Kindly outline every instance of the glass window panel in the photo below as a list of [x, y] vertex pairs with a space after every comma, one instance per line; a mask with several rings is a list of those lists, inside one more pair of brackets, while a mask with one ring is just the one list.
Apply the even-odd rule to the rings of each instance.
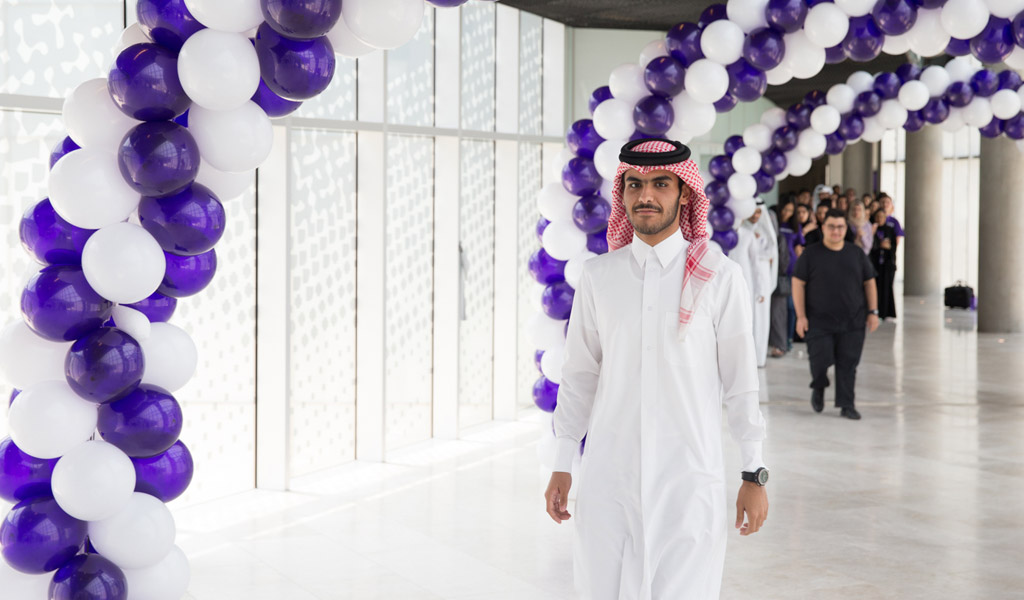
[[519, 123], [521, 133], [529, 135], [541, 135], [543, 116], [543, 18], [529, 13], [521, 12], [520, 29], [520, 95], [519, 108], [520, 112]]
[[397, 49], [387, 52], [387, 113], [389, 122], [397, 124], [428, 127], [433, 125], [434, 73], [434, 10], [427, 9], [423, 24], [414, 39]]
[[541, 247], [536, 234], [537, 223], [540, 218], [536, 199], [541, 187], [542, 151], [542, 144], [520, 143], [519, 148], [519, 188], [518, 251], [520, 268], [518, 282], [518, 380], [517, 401], [521, 407], [533, 407], [532, 386], [540, 375], [534, 360], [535, 350], [531, 344], [528, 325], [530, 318], [535, 314], [536, 310], [531, 299], [534, 295], [539, 285], [530, 274], [526, 265], [530, 256]]
[[315, 98], [307, 101], [293, 114], [298, 117], [330, 119], [335, 120], [355, 120], [357, 107], [356, 98], [356, 85], [357, 63], [356, 59], [341, 57], [336, 55], [337, 59], [335, 75], [332, 81], [326, 90]]
[[493, 131], [495, 122], [495, 41], [496, 29], [494, 4], [487, 2], [473, 2], [462, 6], [462, 44], [461, 53], [462, 61], [461, 76], [462, 127], [469, 130], [482, 131]]

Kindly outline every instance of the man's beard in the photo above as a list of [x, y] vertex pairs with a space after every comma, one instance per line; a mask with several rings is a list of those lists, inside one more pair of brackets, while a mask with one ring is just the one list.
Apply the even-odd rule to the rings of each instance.
[[[630, 222], [636, 232], [645, 235], [655, 235], [662, 232], [669, 227], [678, 224], [679, 216], [679, 205], [678, 202], [674, 204], [674, 208], [665, 220], [654, 222], [649, 222], [639, 225], [634, 221], [631, 213], [627, 213]], [[659, 206], [653, 205], [637, 205], [633, 210], [640, 208], [654, 208], [660, 210]]]

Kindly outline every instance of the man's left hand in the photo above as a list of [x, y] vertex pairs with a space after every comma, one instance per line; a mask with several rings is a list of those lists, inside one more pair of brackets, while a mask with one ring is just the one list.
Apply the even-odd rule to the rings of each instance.
[[879, 325], [879, 317], [873, 314], [869, 314], [867, 318], [867, 325], [869, 332], [875, 332]]
[[[741, 486], [738, 494], [736, 506], [737, 512], [735, 527], [740, 530], [740, 535], [746, 536], [758, 532], [766, 520], [769, 505], [765, 488], [752, 482], [744, 481]], [[744, 523], [744, 513], [746, 513], [746, 523]]]

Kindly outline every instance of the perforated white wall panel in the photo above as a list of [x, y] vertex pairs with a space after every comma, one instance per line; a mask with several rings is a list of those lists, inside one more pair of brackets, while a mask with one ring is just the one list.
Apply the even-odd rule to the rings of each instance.
[[495, 124], [495, 37], [496, 33], [495, 6], [487, 2], [472, 2], [462, 6], [461, 90], [462, 124], [463, 129], [482, 131], [493, 131]]

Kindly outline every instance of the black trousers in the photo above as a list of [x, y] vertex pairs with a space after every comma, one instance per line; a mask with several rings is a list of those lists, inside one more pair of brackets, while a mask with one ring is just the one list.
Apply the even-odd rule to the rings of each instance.
[[835, 406], [839, 408], [854, 407], [856, 370], [861, 357], [865, 338], [865, 328], [855, 330], [838, 332], [828, 332], [812, 329], [808, 330], [805, 337], [809, 358], [812, 380], [810, 388], [823, 390], [829, 386], [827, 371], [830, 366], [835, 366], [836, 391]]
[[876, 267], [876, 281], [877, 297], [879, 313], [880, 318], [896, 318], [895, 299], [893, 290], [896, 269], [895, 264], [880, 265]]

